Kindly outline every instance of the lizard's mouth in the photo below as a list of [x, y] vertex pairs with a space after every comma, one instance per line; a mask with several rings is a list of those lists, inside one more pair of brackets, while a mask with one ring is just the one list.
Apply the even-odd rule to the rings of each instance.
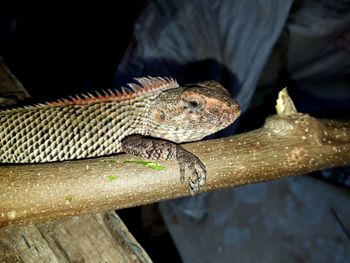
[[232, 106], [230, 111], [226, 112], [226, 115], [228, 122], [227, 126], [231, 124], [240, 116], [241, 112], [239, 104], [238, 103], [233, 106]]
[[214, 111], [212, 110], [213, 117], [207, 119], [210, 120], [206, 123], [203, 123], [207, 130], [210, 130], [209, 134], [213, 133], [225, 128], [231, 124], [239, 117], [241, 112], [238, 103], [234, 103], [236, 104], [225, 105], [227, 106], [221, 106], [218, 110]]

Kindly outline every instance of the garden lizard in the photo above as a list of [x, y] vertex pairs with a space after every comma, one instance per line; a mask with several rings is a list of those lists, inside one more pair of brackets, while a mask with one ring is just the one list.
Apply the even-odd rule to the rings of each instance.
[[204, 137], [222, 129], [234, 122], [241, 112], [236, 100], [216, 81], [207, 81], [181, 86], [173, 78], [152, 77], [136, 78], [136, 83], [128, 84], [128, 88], [122, 88], [122, 91], [110, 91], [102, 93], [86, 94], [46, 103], [4, 110], [0, 110], [0, 163], [33, 163], [52, 162], [103, 156], [123, 152], [136, 156], [151, 159], [176, 160], [180, 167], [180, 182], [185, 182], [185, 169], [189, 170], [191, 174], [188, 178], [190, 194], [196, 193], [206, 180], [206, 170], [204, 165], [196, 156], [182, 148], [178, 143], [200, 140]]

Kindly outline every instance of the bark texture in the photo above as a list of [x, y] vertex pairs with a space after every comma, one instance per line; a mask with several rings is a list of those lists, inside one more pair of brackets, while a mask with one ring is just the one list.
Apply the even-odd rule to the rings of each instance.
[[91, 262], [151, 262], [151, 260], [143, 249], [129, 232], [118, 216], [113, 212], [109, 212], [102, 214], [86, 214], [34, 225], [10, 228], [4, 228], [0, 230], [0, 262]]
[[[179, 167], [172, 161], [161, 162], [165, 170], [154, 170], [136, 163], [124, 161], [131, 160], [130, 156], [122, 154], [110, 157], [53, 163], [26, 165], [8, 165], [0, 166], [0, 226], [31, 224], [45, 220], [89, 212], [99, 212], [145, 204], [189, 195], [187, 184], [180, 184]], [[293, 103], [284, 89], [277, 103], [277, 114], [267, 118], [263, 127], [253, 131], [222, 139], [198, 142], [184, 145], [186, 149], [198, 156], [207, 167], [207, 183], [201, 188], [201, 192], [276, 179], [288, 176], [301, 174], [322, 169], [350, 164], [350, 121], [318, 120], [308, 115], [296, 112]]]

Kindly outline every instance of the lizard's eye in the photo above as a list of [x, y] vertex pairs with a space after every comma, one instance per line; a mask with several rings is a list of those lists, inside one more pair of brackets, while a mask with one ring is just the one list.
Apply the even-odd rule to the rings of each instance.
[[193, 108], [197, 108], [199, 105], [200, 104], [196, 101], [195, 100], [191, 100], [190, 102], [189, 100], [189, 105]]
[[181, 94], [182, 105], [183, 107], [191, 112], [198, 112], [204, 109], [206, 105], [206, 102], [205, 97], [200, 94], [196, 93], [193, 91], [186, 91]]

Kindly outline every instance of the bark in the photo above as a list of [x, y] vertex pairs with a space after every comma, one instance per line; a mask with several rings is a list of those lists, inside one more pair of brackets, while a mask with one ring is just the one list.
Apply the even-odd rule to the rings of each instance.
[[113, 212], [109, 212], [102, 214], [88, 214], [72, 217], [62, 219], [34, 225], [0, 229], [0, 262], [31, 262], [35, 263], [40, 262], [98, 262], [151, 262], [151, 260], [143, 249], [129, 232], [118, 216]]
[[[189, 195], [187, 182], [182, 185], [179, 180], [179, 168], [177, 164], [169, 161], [161, 162], [166, 168], [165, 170], [154, 170], [135, 163], [124, 162], [135, 158], [122, 154], [111, 157], [53, 163], [26, 165], [8, 165], [0, 166], [0, 226], [31, 224], [45, 220], [89, 212], [99, 212], [140, 205]], [[207, 183], [201, 188], [201, 192], [205, 192], [230, 187], [276, 179], [288, 176], [301, 174], [332, 167], [350, 165], [350, 121], [318, 120], [306, 114], [298, 113], [285, 90], [281, 94], [276, 106], [278, 114], [267, 118], [263, 127], [253, 131], [222, 139], [198, 142], [184, 145], [186, 149], [197, 155], [207, 167]]]

